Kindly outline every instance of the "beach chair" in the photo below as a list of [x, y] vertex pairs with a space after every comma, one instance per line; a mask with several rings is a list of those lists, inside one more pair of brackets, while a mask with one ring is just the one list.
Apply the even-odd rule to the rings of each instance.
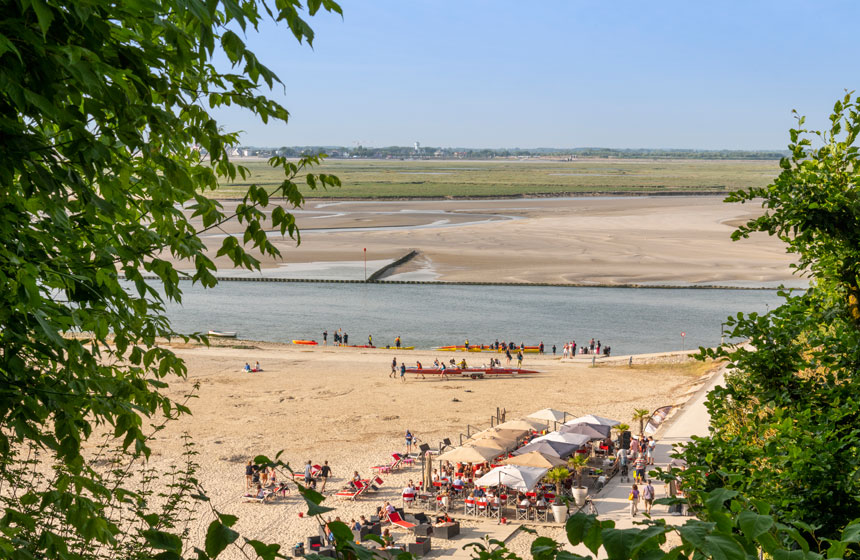
[[370, 485], [370, 490], [377, 491], [382, 486], [384, 481], [379, 476], [375, 476], [375, 477], [369, 480], [368, 482]]
[[403, 493], [402, 496], [402, 500], [403, 506], [404, 508], [415, 501], [416, 494], [413, 492], [409, 492], [411, 493]]
[[398, 512], [394, 511], [388, 515], [388, 519], [392, 524], [405, 529], [410, 530], [416, 527], [416, 524], [408, 522], [402, 519]]
[[516, 508], [516, 520], [529, 520], [529, 507], [518, 504]]
[[476, 515], [486, 517], [488, 514], [489, 502], [485, 499], [479, 499], [475, 501]]
[[397, 453], [392, 453], [392, 462], [390, 466], [390, 470], [396, 470], [401, 467], [404, 457]]
[[547, 506], [534, 506], [534, 517], [535, 521], [544, 521], [544, 522], [548, 521], [548, 517], [549, 509]]
[[476, 515], [476, 504], [475, 500], [471, 498], [464, 499], [464, 515]]
[[258, 503], [263, 504], [268, 502], [273, 497], [273, 493], [269, 491], [265, 491], [264, 497], [258, 497], [255, 495], [243, 495], [242, 498], [243, 502], [250, 503]]
[[337, 492], [335, 495], [341, 497], [347, 497], [354, 500], [359, 496], [366, 491], [369, 485], [359, 481], [354, 482], [355, 488], [347, 488]]
[[488, 506], [486, 515], [491, 518], [496, 518], [496, 519], [500, 518], [501, 510], [501, 506], [496, 504], [494, 501], [491, 501]]

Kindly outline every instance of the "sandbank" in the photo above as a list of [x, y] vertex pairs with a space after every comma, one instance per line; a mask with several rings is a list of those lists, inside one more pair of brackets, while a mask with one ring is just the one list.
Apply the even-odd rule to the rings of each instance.
[[[632, 197], [521, 198], [490, 200], [311, 201], [295, 215], [303, 238], [298, 248], [293, 240], [273, 237], [284, 259], [263, 261], [264, 274], [278, 275], [274, 269], [309, 262], [324, 268], [326, 263], [361, 262], [366, 254], [370, 261], [392, 261], [415, 249], [419, 259], [391, 272], [389, 279], [479, 282], [491, 279], [496, 282], [608, 285], [640, 284], [773, 286], [780, 283], [803, 285], [803, 281], [791, 275], [791, 259], [780, 240], [761, 234], [734, 243], [730, 237], [737, 225], [762, 214], [756, 205], [725, 204], [718, 196], [654, 196]], [[226, 233], [218, 232], [204, 238], [213, 256]], [[241, 231], [239, 225], [231, 222], [222, 229], [231, 235]], [[229, 262], [221, 257], [215, 263], [229, 269]], [[236, 202], [224, 201], [227, 211]]]

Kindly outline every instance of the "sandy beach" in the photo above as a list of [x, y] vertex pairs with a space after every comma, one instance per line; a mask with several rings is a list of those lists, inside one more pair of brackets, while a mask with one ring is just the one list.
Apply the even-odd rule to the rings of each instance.
[[[762, 234], [733, 243], [730, 236], [736, 226], [760, 214], [761, 210], [753, 205], [726, 204], [717, 196], [654, 196], [628, 197], [519, 198], [495, 200], [362, 201], [311, 201], [295, 215], [303, 238], [298, 248], [292, 240], [276, 239], [284, 261], [264, 261], [265, 275], [284, 265], [361, 262], [366, 248], [368, 261], [394, 260], [413, 250], [419, 251], [416, 260], [390, 272], [389, 280], [432, 280], [462, 282], [480, 281], [608, 285], [629, 284], [709, 284], [755, 286], [803, 283], [790, 275], [791, 260], [780, 241]], [[226, 233], [218, 232], [204, 238], [213, 256]], [[229, 223], [222, 229], [228, 233], [240, 232], [238, 224]], [[221, 268], [229, 265], [224, 258], [215, 260]], [[227, 210], [237, 203], [224, 201]], [[304, 277], [314, 277], [312, 270]]]
[[[274, 455], [284, 449], [283, 458], [297, 469], [309, 459], [318, 464], [327, 459], [335, 472], [325, 494], [338, 490], [356, 469], [364, 476], [371, 475], [371, 466], [388, 462], [391, 453], [404, 451], [403, 435], [408, 428], [421, 440], [435, 447], [445, 437], [456, 443], [468, 424], [477, 430], [488, 427], [497, 407], [506, 411], [509, 420], [550, 406], [577, 415], [593, 413], [629, 422], [633, 410], [682, 403], [691, 388], [710, 367], [680, 355], [636, 357], [632, 368], [627, 365], [628, 356], [616, 356], [592, 368], [589, 356], [563, 363], [559, 357], [527, 355], [523, 366], [542, 371], [539, 375], [502, 379], [408, 379], [404, 382], [389, 377], [391, 359], [431, 363], [435, 357], [450, 359], [453, 355], [438, 352], [322, 347], [311, 348], [244, 341], [217, 341], [212, 348], [177, 345], [173, 349], [188, 363], [188, 380], [171, 382], [169, 393], [179, 398], [199, 383], [198, 397], [190, 402], [193, 415], [172, 423], [155, 440], [151, 465], [163, 473], [181, 458], [181, 433], [188, 433], [195, 442], [200, 468], [198, 477], [218, 510], [240, 516], [238, 527], [245, 536], [280, 543], [287, 549], [317, 532], [316, 521], [298, 516], [306, 508], [295, 493], [273, 504], [242, 503], [244, 464], [256, 454]], [[332, 497], [325, 501], [345, 523], [362, 514], [369, 515], [385, 500], [399, 501], [400, 491], [409, 479], [420, 479], [419, 469], [414, 467], [383, 477], [385, 484], [379, 493], [355, 502]], [[202, 542], [211, 516], [204, 510], [191, 528], [190, 542]], [[446, 555], [467, 541], [433, 542], [437, 555]], [[244, 363], [259, 361], [265, 371], [251, 374], [240, 371]], [[525, 548], [530, 539], [517, 537], [513, 540]], [[228, 549], [226, 558], [240, 558], [238, 551]]]

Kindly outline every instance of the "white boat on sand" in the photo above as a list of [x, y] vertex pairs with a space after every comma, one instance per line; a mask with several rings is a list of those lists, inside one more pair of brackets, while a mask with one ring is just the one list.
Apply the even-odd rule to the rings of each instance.
[[228, 331], [208, 330], [208, 336], [212, 337], [227, 338], [236, 338], [238, 332], [232, 331]]

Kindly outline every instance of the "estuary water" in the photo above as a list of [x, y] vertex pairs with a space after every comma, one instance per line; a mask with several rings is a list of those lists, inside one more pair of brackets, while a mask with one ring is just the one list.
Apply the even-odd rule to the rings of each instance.
[[168, 305], [168, 316], [178, 332], [237, 331], [239, 338], [275, 342], [289, 342], [294, 339], [312, 339], [321, 342], [323, 329], [331, 334], [338, 328], [349, 334], [349, 344], [365, 344], [370, 334], [376, 346], [393, 345], [394, 336], [401, 336], [403, 345], [422, 348], [461, 343], [467, 338], [471, 344], [489, 343], [497, 339], [535, 345], [543, 340], [548, 352], [557, 344], [559, 354], [565, 341], [575, 340], [579, 346], [592, 338], [612, 347], [612, 355], [649, 353], [718, 345], [725, 317], [741, 312], [763, 312], [782, 303], [775, 290], [608, 288], [516, 286], [348, 284], [326, 283], [223, 282], [210, 291], [183, 282], [183, 305]]

